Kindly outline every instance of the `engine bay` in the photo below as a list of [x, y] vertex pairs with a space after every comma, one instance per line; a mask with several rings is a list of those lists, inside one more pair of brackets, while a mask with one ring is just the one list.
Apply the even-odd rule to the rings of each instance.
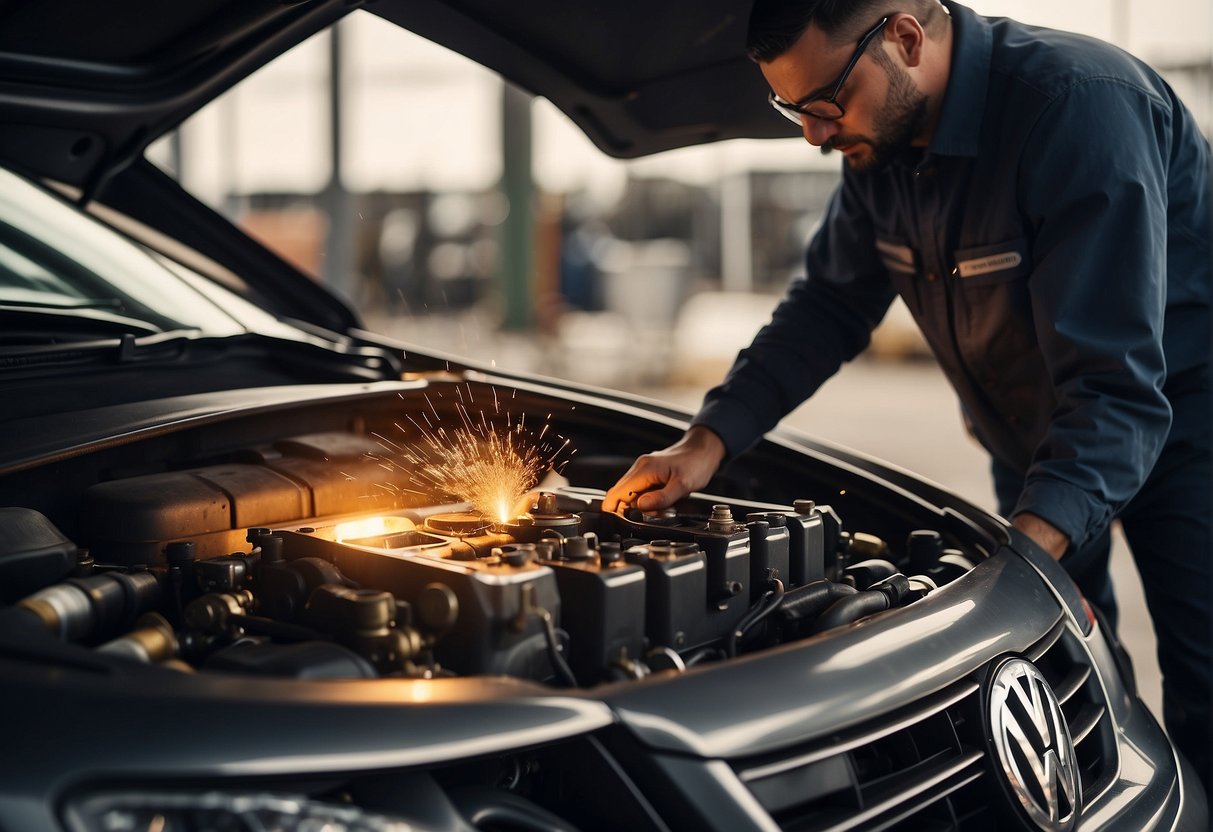
[[[1005, 556], [998, 522], [912, 474], [778, 431], [724, 467], [704, 489], [662, 511], [602, 510], [606, 491], [639, 455], [681, 436], [686, 416], [657, 406], [568, 388], [445, 370], [396, 381], [252, 388], [96, 406], [27, 422], [0, 475], [0, 652], [10, 671], [12, 713], [28, 700], [41, 737], [112, 731], [114, 755], [92, 758], [67, 746], [27, 772], [33, 789], [51, 781], [50, 769], [73, 772], [58, 804], [73, 828], [205, 828], [265, 816], [348, 821], [346, 829], [432, 828], [593, 829], [742, 828], [755, 813], [850, 812], [859, 776], [882, 785], [903, 753], [911, 771], [945, 753], [947, 765], [978, 766], [975, 674], [994, 654], [1023, 649], [1001, 617], [985, 614], [991, 599], [1023, 616], [1034, 639], [1057, 625], [1055, 608], [1031, 602], [1042, 586], [1026, 560]], [[881, 738], [924, 701], [924, 722]], [[838, 752], [839, 726], [848, 726], [856, 750]], [[754, 770], [761, 777], [730, 792], [722, 785]], [[741, 797], [703, 804], [704, 794]]]
[[501, 675], [561, 688], [583, 688], [716, 662], [806, 638], [918, 600], [971, 569], [978, 554], [951, 548], [943, 531], [922, 527], [895, 541], [847, 524], [832, 506], [799, 494], [785, 504], [724, 496], [695, 495], [662, 512], [602, 511], [603, 491], [552, 471], [512, 509], [493, 517], [482, 502], [453, 501], [449, 481], [433, 471], [449, 432], [421, 430], [430, 448], [420, 456], [403, 440], [359, 423], [358, 429], [326, 430], [233, 446], [207, 465], [104, 479], [82, 489], [72, 539], [35, 508], [0, 508], [12, 533], [0, 553], [0, 584], [12, 611], [58, 638], [102, 653], [179, 670], [307, 679], [433, 678]]

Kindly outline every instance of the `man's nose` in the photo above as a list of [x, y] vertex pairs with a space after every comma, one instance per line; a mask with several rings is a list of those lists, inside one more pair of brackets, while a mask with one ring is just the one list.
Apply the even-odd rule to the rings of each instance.
[[839, 132], [837, 121], [825, 120], [806, 115], [801, 115], [802, 132], [805, 139], [808, 143], [819, 147]]

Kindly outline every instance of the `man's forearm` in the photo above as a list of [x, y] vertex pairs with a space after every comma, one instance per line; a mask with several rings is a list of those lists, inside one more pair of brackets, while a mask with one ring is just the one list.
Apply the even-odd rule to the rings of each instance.
[[1069, 547], [1070, 541], [1066, 535], [1050, 523], [1036, 515], [1026, 512], [1013, 517], [1012, 526], [1024, 533], [1056, 560], [1060, 560]]

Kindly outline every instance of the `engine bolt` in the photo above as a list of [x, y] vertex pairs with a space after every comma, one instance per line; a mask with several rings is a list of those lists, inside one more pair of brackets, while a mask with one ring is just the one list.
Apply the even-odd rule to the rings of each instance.
[[722, 504], [717, 504], [712, 506], [712, 512], [708, 520], [708, 530], [715, 532], [732, 532], [735, 526], [735, 522], [731, 510], [728, 505]]

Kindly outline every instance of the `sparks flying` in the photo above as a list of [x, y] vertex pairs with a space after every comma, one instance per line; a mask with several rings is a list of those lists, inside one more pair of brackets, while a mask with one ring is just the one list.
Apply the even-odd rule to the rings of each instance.
[[411, 429], [397, 425], [403, 433], [419, 436], [419, 440], [400, 443], [381, 441], [397, 460], [408, 464], [418, 482], [435, 496], [466, 502], [491, 522], [508, 522], [526, 510], [528, 493], [549, 469], [559, 469], [567, 460], [570, 440], [549, 430], [552, 426], [545, 420], [537, 432], [527, 426], [525, 414], [517, 419], [503, 408], [494, 388], [488, 410], [470, 411], [466, 405], [475, 402], [470, 385], [464, 385], [467, 389], [456, 388], [459, 425], [449, 427], [427, 396], [431, 412], [408, 418]]

